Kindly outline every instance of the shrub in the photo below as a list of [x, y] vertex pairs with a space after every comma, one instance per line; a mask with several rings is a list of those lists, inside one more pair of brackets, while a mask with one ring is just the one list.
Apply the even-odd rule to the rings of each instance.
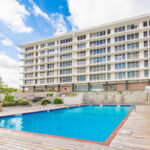
[[63, 104], [63, 103], [62, 99], [58, 98], [55, 98], [53, 101], [54, 104]]
[[17, 105], [30, 105], [30, 102], [27, 100], [18, 99], [16, 102]]
[[53, 97], [53, 93], [50, 93], [45, 96], [49, 97]]
[[72, 93], [66, 96], [70, 97], [74, 97], [78, 95], [76, 93]]
[[9, 102], [5, 101], [3, 104], [3, 106], [16, 106], [16, 103], [14, 102]]
[[44, 99], [43, 101], [42, 99], [41, 105], [46, 105], [51, 103], [52, 102], [46, 99]]
[[124, 92], [120, 90], [116, 91], [121, 94]]
[[4, 102], [14, 102], [14, 96], [9, 94], [6, 94], [5, 99], [4, 97]]
[[56, 92], [56, 90], [54, 89], [49, 89], [49, 92]]

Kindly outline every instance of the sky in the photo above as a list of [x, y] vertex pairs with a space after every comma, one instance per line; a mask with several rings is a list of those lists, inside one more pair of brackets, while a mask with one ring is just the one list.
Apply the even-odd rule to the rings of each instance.
[[19, 59], [22, 57], [20, 53], [23, 50], [18, 47], [18, 45], [40, 39], [50, 37], [72, 31], [102, 24], [121, 19], [128, 18], [148, 13], [150, 13], [150, 9], [149, 8], [150, 4], [150, 0], [0, 0], [0, 76], [7, 85], [13, 87], [18, 87], [22, 84], [21, 77], [22, 79], [21, 71], [20, 67], [21, 63]]

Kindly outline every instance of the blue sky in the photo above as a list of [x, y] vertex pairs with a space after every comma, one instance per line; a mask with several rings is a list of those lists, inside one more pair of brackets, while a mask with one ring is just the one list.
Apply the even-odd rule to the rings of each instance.
[[150, 9], [149, 8], [150, 4], [150, 0], [0, 0], [0, 76], [4, 79], [5, 83], [11, 86], [17, 87], [22, 84], [19, 79], [21, 77], [19, 73], [20, 72], [19, 65], [20, 65], [19, 58], [21, 57], [20, 53], [22, 50], [17, 47], [18, 45], [40, 39], [49, 37], [55, 35], [57, 35], [75, 30], [93, 26], [98, 25], [112, 21], [140, 15], [147, 13], [150, 13]]

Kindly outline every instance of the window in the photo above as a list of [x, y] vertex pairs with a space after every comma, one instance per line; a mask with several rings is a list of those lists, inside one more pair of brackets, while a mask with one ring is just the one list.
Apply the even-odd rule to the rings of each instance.
[[125, 54], [117, 54], [119, 55], [115, 55], [115, 60], [125, 60], [126, 58]]
[[139, 71], [129, 71], [131, 72], [127, 72], [128, 79], [129, 78], [138, 78], [139, 76]]
[[25, 58], [31, 58], [35, 55], [32, 53], [30, 54], [25, 55]]
[[72, 65], [72, 61], [67, 61], [69, 62], [62, 62], [60, 63], [60, 67], [71, 67]]
[[64, 39], [60, 41], [60, 44], [63, 44], [72, 42], [72, 38], [67, 38], [69, 39]]
[[118, 70], [125, 69], [126, 68], [126, 64], [124, 63], [117, 63], [119, 64], [115, 64], [115, 69]]
[[38, 80], [40, 81], [40, 84], [44, 84], [45, 82], [45, 80], [43, 79]]
[[77, 39], [78, 40], [82, 40], [86, 39], [86, 35], [80, 35], [82, 36], [78, 36]]
[[146, 21], [144, 22], [143, 23], [143, 27], [147, 27], [147, 21]]
[[51, 69], [54, 68], [54, 64], [48, 64], [47, 67], [47, 69]]
[[148, 64], [148, 60], [144, 60], [144, 67], [148, 67], [149, 65]]
[[27, 60], [29, 61], [25, 61], [26, 66], [27, 65], [30, 65], [34, 63], [34, 61], [32, 60]]
[[54, 71], [48, 71], [47, 74], [47, 76], [54, 76]]
[[147, 50], [145, 51], [144, 52], [144, 57], [148, 57], [148, 50]]
[[111, 65], [109, 65], [111, 64], [107, 65], [107, 71], [110, 71], [111, 69]]
[[121, 26], [123, 27], [119, 27], [115, 28], [115, 33], [120, 32], [126, 31], [125, 30], [125, 26]]
[[106, 34], [105, 31], [103, 31], [99, 32], [91, 33], [90, 36], [91, 38], [100, 36], [104, 36]]
[[68, 53], [70, 54], [66, 54], [60, 55], [60, 59], [68, 59], [72, 58], [72, 53]]
[[45, 72], [40, 72], [40, 77], [45, 77]]
[[91, 66], [90, 68], [90, 72], [97, 72], [102, 71], [106, 71], [106, 65], [102, 65], [98, 66]]
[[84, 92], [88, 91], [88, 85], [75, 85], [75, 90], [74, 88], [75, 92]]
[[86, 47], [86, 43], [80, 43], [82, 44], [77, 44], [77, 49], [85, 48]]
[[67, 69], [63, 70], [60, 70], [60, 75], [68, 74], [72, 74], [72, 69]]
[[29, 51], [34, 49], [34, 47], [33, 46], [25, 48], [25, 51]]
[[93, 74], [95, 75], [90, 75], [90, 80], [105, 80], [106, 78], [106, 74]]
[[40, 58], [40, 63], [44, 63], [45, 62], [45, 58]]
[[33, 80], [25, 80], [25, 85], [32, 85], [33, 84]]
[[111, 30], [109, 28], [107, 31], [107, 34], [111, 34]]
[[111, 47], [107, 47], [107, 53], [110, 53], [111, 51]]
[[125, 79], [126, 77], [126, 73], [124, 72], [118, 72], [116, 73], [115, 74], [115, 79]]
[[127, 25], [127, 30], [131, 30], [139, 28], [138, 27], [138, 25], [134, 24], [130, 24], [132, 25]]
[[45, 65], [40, 65], [40, 70], [44, 70], [45, 69]]
[[84, 59], [80, 60], [77, 60], [77, 65], [85, 65], [86, 64], [86, 60]]
[[82, 57], [86, 56], [86, 51], [81, 51], [83, 52], [78, 52], [77, 55], [78, 57]]
[[125, 44], [121, 45], [119, 45], [115, 46], [115, 51], [117, 52], [126, 50], [125, 49]]
[[111, 61], [111, 56], [107, 56], [107, 61]]
[[110, 80], [111, 78], [111, 73], [107, 73], [107, 79]]
[[90, 46], [92, 47], [93, 46], [104, 45], [105, 43], [105, 39], [101, 40], [95, 41], [90, 42]]
[[125, 41], [125, 35], [121, 36], [115, 37], [115, 42], [118, 42]]
[[144, 31], [143, 34], [144, 37], [147, 37], [148, 36], [148, 32], [146, 31]]
[[144, 77], [148, 77], [149, 75], [149, 71], [148, 70], [144, 70]]
[[33, 73], [27, 73], [29, 74], [25, 74], [25, 78], [32, 78], [33, 77]]
[[90, 55], [95, 55], [102, 54], [106, 53], [106, 49], [104, 48], [98, 48], [100, 49], [96, 49], [90, 50]]
[[84, 67], [80, 68], [77, 68], [77, 73], [86, 73], [86, 68]]
[[111, 41], [111, 39], [109, 37], [107, 40], [108, 45]]
[[41, 56], [45, 55], [45, 51], [41, 51], [40, 54]]
[[55, 42], [51, 42], [47, 43], [47, 46], [54, 46], [55, 44]]
[[136, 33], [132, 34], [128, 34], [127, 36], [127, 40], [129, 40], [138, 39], [139, 37], [139, 33]]
[[77, 81], [86, 81], [86, 76], [84, 75], [80, 76], [77, 76]]
[[45, 43], [43, 44], [41, 44], [40, 47], [43, 48], [45, 47]]
[[139, 58], [139, 52], [135, 52], [131, 53], [127, 53], [127, 59], [134, 59]]
[[66, 82], [72, 82], [72, 77], [60, 77], [60, 81], [61, 83]]
[[47, 81], [47, 83], [54, 83], [54, 78], [48, 78]]
[[101, 63], [106, 61], [106, 56], [102, 56], [102, 57], [91, 58], [90, 61], [90, 63], [94, 64], [97, 63]]
[[55, 50], [53, 49], [51, 49], [47, 51], [47, 54], [51, 54], [55, 52]]
[[144, 47], [148, 47], [148, 41], [144, 41]]
[[34, 70], [33, 67], [27, 67], [23, 70], [28, 71], [33, 71]]
[[52, 57], [48, 57], [47, 60], [49, 62], [51, 62], [55, 60], [55, 56], [50, 56]]
[[64, 52], [72, 50], [72, 46], [65, 46], [67, 47], [62, 47], [60, 48], [60, 52]]
[[129, 69], [133, 68], [131, 69], [135, 68], [139, 68], [139, 62], [137, 61], [135, 62], [128, 62], [127, 64], [127, 68]]
[[127, 48], [128, 50], [133, 49], [139, 48], [139, 42], [135, 42], [137, 43], [129, 43], [127, 44]]

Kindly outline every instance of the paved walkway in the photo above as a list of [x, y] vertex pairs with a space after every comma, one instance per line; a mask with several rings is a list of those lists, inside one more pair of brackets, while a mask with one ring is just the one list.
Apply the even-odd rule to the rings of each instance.
[[[136, 111], [133, 111], [126, 122], [121, 129], [120, 129], [115, 137], [111, 143], [110, 146], [103, 146], [101, 145], [82, 142], [75, 141], [64, 139], [60, 139], [56, 138], [37, 135], [32, 134], [28, 134], [21, 132], [15, 132], [10, 130], [0, 129], [0, 150], [150, 150], [150, 106], [137, 106]], [[0, 115], [4, 115], [13, 113], [10, 107], [10, 110], [5, 109], [3, 113], [0, 113]], [[26, 106], [21, 109], [19, 108], [15, 109], [15, 110], [17, 114], [17, 109], [19, 114], [22, 110], [22, 112], [27, 111], [27, 110]], [[37, 106], [29, 109], [31, 110], [29, 111], [35, 111], [39, 109], [41, 110], [42, 108]], [[45, 106], [47, 107], [42, 109], [47, 109], [49, 106]], [[51, 106], [51, 108], [55, 107], [59, 107], [57, 106]]]

